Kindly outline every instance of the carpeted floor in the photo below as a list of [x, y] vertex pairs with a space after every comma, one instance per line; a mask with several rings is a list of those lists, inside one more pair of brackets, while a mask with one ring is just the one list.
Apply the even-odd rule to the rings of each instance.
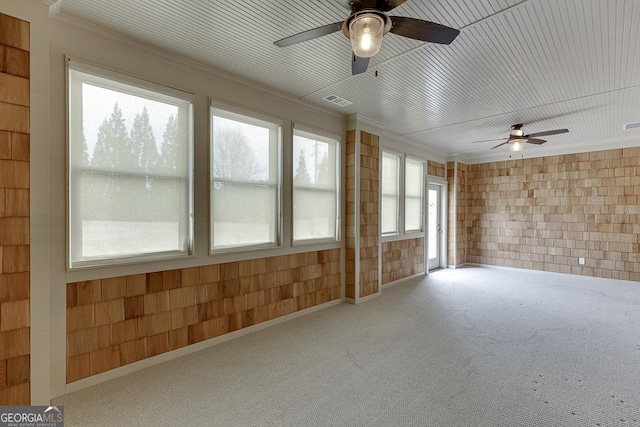
[[441, 270], [421, 279], [409, 281], [384, 290], [382, 297], [357, 306], [339, 305], [62, 398], [54, 402], [65, 406], [66, 426], [535, 426], [640, 426], [640, 283], [587, 278], [576, 276], [482, 267], [468, 267], [455, 270]]

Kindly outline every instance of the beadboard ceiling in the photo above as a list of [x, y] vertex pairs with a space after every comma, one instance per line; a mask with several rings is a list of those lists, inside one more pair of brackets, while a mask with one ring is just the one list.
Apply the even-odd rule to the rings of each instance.
[[[349, 41], [340, 33], [285, 48], [274, 47], [273, 41], [311, 28], [343, 20], [349, 13], [335, 0], [260, 0], [248, 1], [172, 0], [58, 0], [52, 7], [64, 15], [71, 15], [201, 62], [304, 101], [346, 114], [357, 113], [386, 125], [385, 130], [437, 152], [472, 162], [495, 158], [509, 158], [508, 146], [489, 151], [496, 143], [471, 144], [475, 140], [507, 137], [513, 123], [524, 123], [525, 134], [566, 127], [570, 133], [547, 137], [547, 143], [540, 147], [528, 144], [520, 157], [640, 145], [640, 129], [623, 130], [623, 123], [640, 122], [640, 0], [408, 0], [390, 13], [394, 15], [416, 17], [460, 29], [460, 36], [449, 46], [424, 43], [387, 33], [380, 53], [372, 59], [367, 73], [351, 76]], [[322, 99], [333, 93], [354, 103], [342, 109]]]

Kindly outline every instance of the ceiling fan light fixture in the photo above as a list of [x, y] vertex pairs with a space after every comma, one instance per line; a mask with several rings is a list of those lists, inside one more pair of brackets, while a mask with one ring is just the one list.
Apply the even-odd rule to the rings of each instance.
[[349, 24], [349, 36], [352, 46], [354, 54], [361, 58], [368, 58], [377, 54], [381, 47], [383, 37], [385, 33], [385, 20], [376, 13], [365, 12], [354, 17]]
[[523, 151], [524, 147], [524, 144], [525, 140], [523, 139], [514, 139], [509, 142], [510, 151], [514, 152]]

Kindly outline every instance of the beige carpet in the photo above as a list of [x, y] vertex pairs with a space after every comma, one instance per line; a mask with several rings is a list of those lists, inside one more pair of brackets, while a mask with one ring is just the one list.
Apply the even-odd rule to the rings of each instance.
[[383, 296], [358, 306], [342, 304], [92, 388], [56, 399], [54, 403], [65, 405], [68, 426], [498, 426], [640, 426], [640, 283], [617, 281], [547, 273], [492, 268], [470, 267], [453, 270], [443, 270], [384, 290]]

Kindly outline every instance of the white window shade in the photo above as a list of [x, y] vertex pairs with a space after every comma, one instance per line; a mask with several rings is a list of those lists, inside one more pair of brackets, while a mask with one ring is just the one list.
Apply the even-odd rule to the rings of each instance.
[[212, 108], [211, 163], [211, 251], [248, 247], [273, 246], [278, 244], [279, 234], [280, 188], [280, 124], [218, 108]]
[[69, 65], [69, 248], [69, 267], [73, 268], [187, 255], [192, 252], [192, 158], [192, 106], [189, 93], [176, 98], [177, 90], [145, 82], [107, 70], [102, 76], [98, 68], [73, 61]]
[[423, 207], [424, 201], [423, 197], [424, 191], [424, 162], [407, 158], [405, 162], [405, 231], [423, 231]]
[[327, 240], [338, 241], [339, 207], [339, 146], [336, 140], [318, 135], [298, 129], [294, 129], [293, 148], [293, 242]]
[[399, 185], [400, 159], [398, 155], [391, 153], [383, 152], [382, 165], [382, 181], [381, 185], [382, 189], [381, 224], [381, 231], [383, 235], [397, 234], [399, 230], [399, 197], [400, 189]]

